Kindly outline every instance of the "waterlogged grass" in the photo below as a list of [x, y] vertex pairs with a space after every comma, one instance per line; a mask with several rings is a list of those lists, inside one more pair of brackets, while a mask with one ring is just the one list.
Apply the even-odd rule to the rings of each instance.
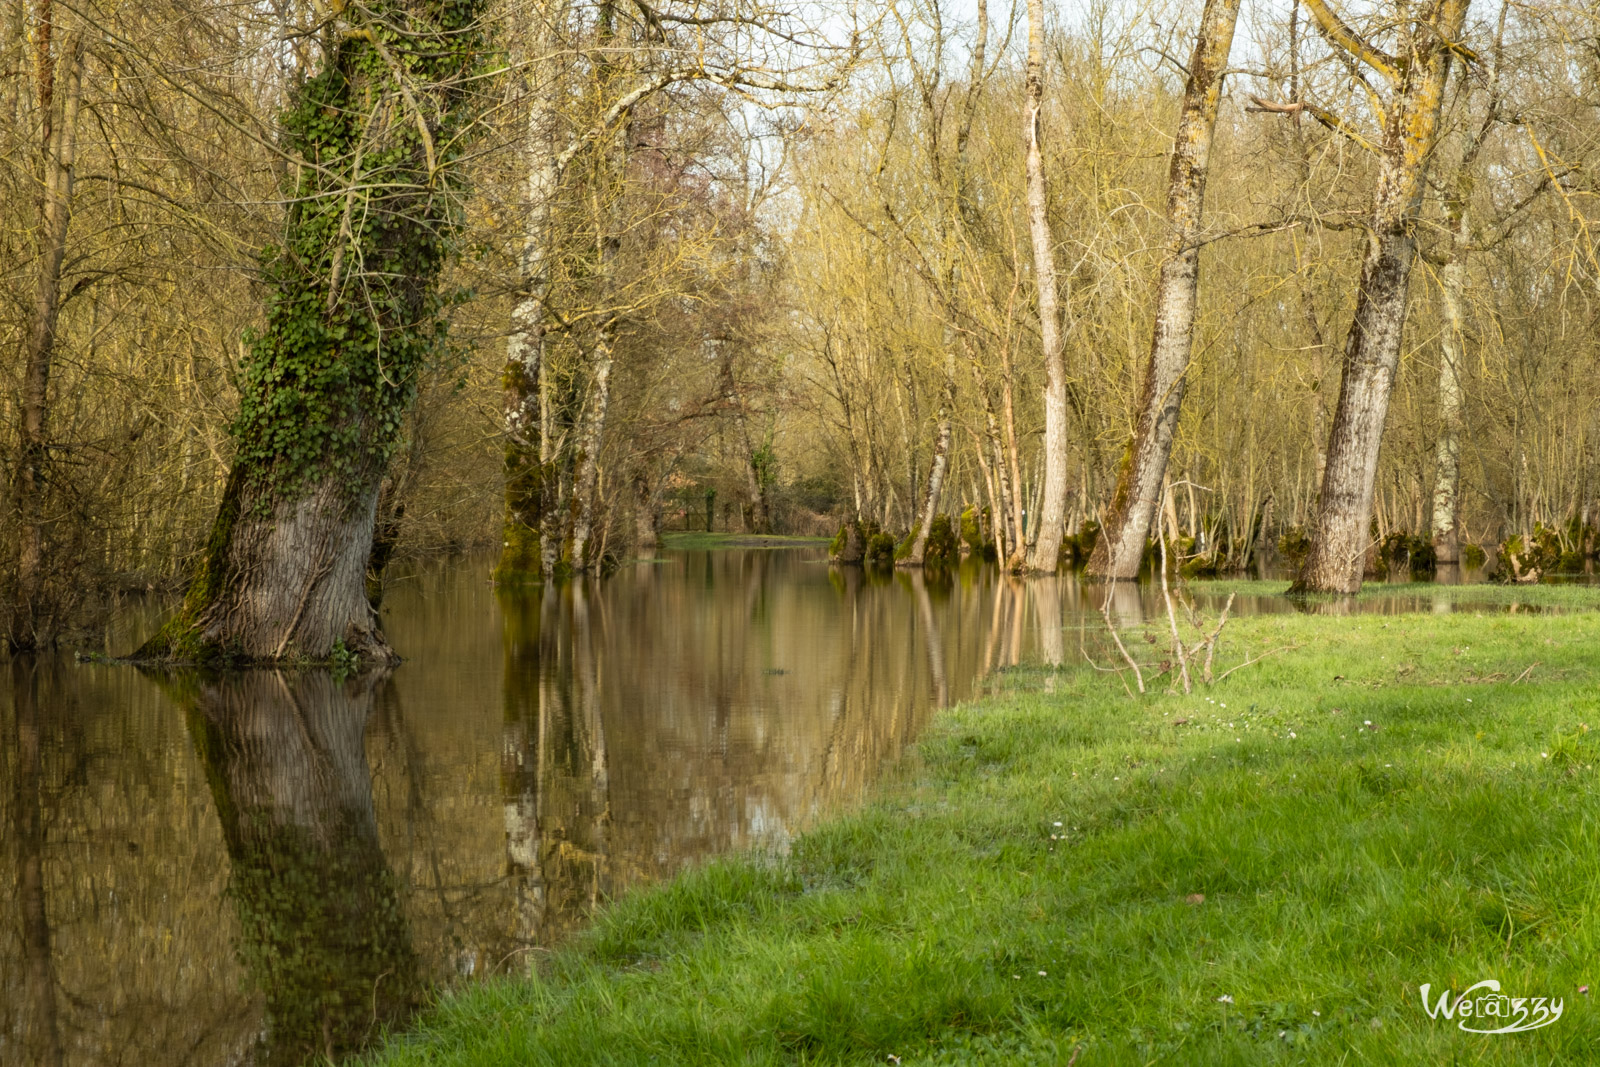
[[[614, 904], [581, 942], [555, 955], [535, 979], [486, 985], [445, 999], [414, 1033], [398, 1037], [375, 1059], [382, 1064], [715, 1064], [1065, 1063], [1081, 1045], [1078, 1064], [1570, 1064], [1600, 1062], [1600, 1018], [1579, 986], [1600, 987], [1600, 614], [1330, 617], [1287, 615], [1236, 619], [1225, 632], [1226, 661], [1294, 645], [1197, 695], [1128, 698], [1110, 676], [1084, 670], [1007, 672], [1011, 692], [947, 712], [920, 746], [920, 758], [870, 806], [805, 834], [786, 859], [731, 858]], [[1561, 997], [1563, 1017], [1535, 1032], [1482, 1037], [1425, 1014], [1417, 986], [1464, 988], [1491, 977], [1510, 995]]]
[[[1600, 584], [1580, 579], [1553, 583], [1507, 584], [1481, 582], [1455, 585], [1427, 582], [1365, 582], [1354, 600], [1358, 610], [1363, 603], [1402, 600], [1416, 601], [1425, 612], [1432, 605], [1451, 604], [1574, 610], [1600, 608]], [[1289, 585], [1288, 580], [1217, 579], [1189, 581], [1184, 586], [1185, 591], [1202, 596], [1224, 598], [1231, 593], [1243, 597], [1270, 597], [1304, 605], [1313, 612], [1323, 605], [1349, 606], [1351, 598], [1314, 596], [1292, 599], [1285, 595]]]

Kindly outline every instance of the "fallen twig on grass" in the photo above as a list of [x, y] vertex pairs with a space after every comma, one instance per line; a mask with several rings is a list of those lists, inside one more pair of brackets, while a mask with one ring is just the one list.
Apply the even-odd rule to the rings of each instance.
[[1231, 668], [1218, 677], [1216, 681], [1220, 682], [1235, 671], [1260, 661], [1274, 654], [1299, 648], [1299, 645], [1290, 645], [1273, 649], [1263, 653], [1259, 656], [1250, 659]]
[[1535, 661], [1526, 668], [1517, 678], [1513, 679], [1512, 684], [1516, 684], [1526, 679], [1538, 665], [1539, 667], [1541, 661]]

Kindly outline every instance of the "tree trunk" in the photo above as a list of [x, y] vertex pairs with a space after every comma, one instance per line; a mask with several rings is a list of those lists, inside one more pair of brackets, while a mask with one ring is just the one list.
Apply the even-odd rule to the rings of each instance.
[[640, 471], [635, 473], [633, 480], [634, 495], [635, 551], [641, 554], [652, 553], [659, 545], [659, 536], [661, 521], [659, 501], [646, 474]]
[[601, 328], [596, 344], [591, 384], [578, 440], [577, 474], [574, 490], [577, 500], [577, 512], [573, 530], [571, 566], [574, 573], [584, 573], [600, 561], [588, 559], [588, 548], [593, 529], [597, 504], [597, 483], [600, 451], [609, 404], [609, 390], [615, 344], [616, 324], [613, 318]]
[[1043, 0], [1028, 0], [1028, 50], [1026, 68], [1027, 125], [1026, 174], [1028, 213], [1046, 381], [1044, 391], [1045, 435], [1045, 480], [1042, 513], [1036, 521], [1037, 536], [1027, 567], [1037, 573], [1055, 573], [1064, 532], [1067, 491], [1067, 387], [1062, 346], [1060, 313], [1042, 148], [1044, 53]]
[[[544, 380], [545, 308], [550, 284], [551, 228], [552, 206], [560, 178], [556, 127], [559, 116], [558, 84], [547, 64], [534, 65], [534, 84], [530, 84], [522, 159], [526, 172], [526, 205], [518, 267], [519, 295], [510, 316], [503, 381], [506, 443], [504, 456], [505, 510], [502, 554], [494, 575], [495, 582], [530, 581], [546, 574], [539, 548], [544, 523], [548, 458], [544, 446]], [[566, 0], [557, 0], [543, 10], [531, 9], [526, 35], [525, 56], [542, 59], [556, 48]]]
[[1090, 575], [1118, 581], [1137, 578], [1160, 495], [1184, 394], [1192, 344], [1198, 285], [1199, 245], [1208, 162], [1224, 75], [1241, 0], [1206, 0], [1191, 62], [1169, 172], [1167, 208], [1169, 235], [1166, 257], [1160, 268], [1154, 330], [1141, 394], [1135, 434], [1127, 449], [1105, 525], [1088, 565]]
[[[1461, 153], [1446, 203], [1451, 238], [1447, 261], [1440, 272], [1441, 302], [1445, 328], [1441, 337], [1441, 361], [1439, 387], [1439, 435], [1437, 440], [1431, 530], [1437, 563], [1459, 563], [1460, 559], [1459, 515], [1461, 414], [1463, 409], [1462, 370], [1465, 354], [1465, 296], [1467, 260], [1471, 244], [1471, 199], [1475, 183], [1475, 164], [1491, 129], [1500, 120], [1500, 72], [1502, 67], [1504, 28], [1510, 4], [1502, 2], [1485, 93], [1485, 109], [1482, 121], [1468, 128], [1462, 139]], [[1464, 89], [1470, 92], [1472, 72], [1466, 68], [1463, 78]]]
[[1433, 147], [1452, 56], [1466, 15], [1468, 0], [1436, 0], [1432, 17], [1421, 18], [1407, 32], [1415, 60], [1393, 76], [1397, 88], [1388, 105], [1388, 120], [1354, 317], [1345, 342], [1340, 394], [1332, 424], [1312, 546], [1291, 592], [1353, 594], [1360, 590], [1367, 552], [1379, 453], [1405, 319], [1409, 279], [1415, 256], [1414, 227], [1424, 189], [1425, 169]]
[[953, 367], [947, 367], [946, 378], [939, 411], [937, 429], [926, 492], [916, 533], [906, 558], [897, 562], [897, 566], [920, 567], [924, 562], [926, 547], [932, 524], [937, 514], [947, 471], [952, 433], [952, 411], [955, 400]]
[[[415, 395], [415, 378], [442, 341], [444, 303], [437, 290], [455, 223], [449, 155], [435, 150], [458, 135], [478, 13], [474, 3], [431, 0], [397, 9], [382, 3], [357, 19], [406, 18], [414, 35], [385, 44], [385, 33], [359, 24], [328, 49], [322, 70], [299, 88], [282, 117], [284, 149], [317, 165], [296, 166], [281, 246], [270, 252], [262, 270], [268, 293], [266, 321], [240, 370], [241, 408], [234, 430], [235, 457], [208, 546], [181, 610], [135, 657], [193, 662], [325, 661], [340, 649], [376, 663], [394, 660], [364, 589], [379, 487]], [[405, 121], [391, 120], [390, 103], [407, 100]]]
[[82, 43], [75, 33], [64, 36], [61, 49], [65, 88], [59, 128], [54, 128], [54, 56], [51, 51], [52, 5], [44, 5], [36, 45], [39, 55], [39, 108], [42, 118], [40, 151], [39, 264], [22, 378], [18, 460], [14, 475], [13, 498], [18, 516], [17, 574], [7, 639], [12, 650], [28, 650], [50, 641], [52, 611], [44, 601], [44, 495], [47, 491], [49, 387], [61, 300], [61, 277], [71, 218], [77, 126], [82, 84]]
[[1461, 414], [1463, 403], [1461, 368], [1464, 346], [1463, 309], [1466, 266], [1459, 246], [1440, 273], [1441, 298], [1445, 321], [1441, 339], [1441, 361], [1439, 383], [1439, 434], [1436, 446], [1436, 474], [1432, 505], [1432, 541], [1438, 563], [1457, 563], [1460, 559], [1458, 527], [1459, 510]]

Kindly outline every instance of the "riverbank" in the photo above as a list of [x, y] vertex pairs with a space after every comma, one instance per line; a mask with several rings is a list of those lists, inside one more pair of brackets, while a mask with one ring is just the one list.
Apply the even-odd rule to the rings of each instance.
[[[919, 746], [920, 757], [866, 807], [804, 835], [784, 860], [732, 857], [616, 903], [576, 944], [551, 956], [534, 980], [483, 985], [451, 997], [372, 1059], [379, 1064], [875, 1063], [1066, 1062], [1081, 1045], [1078, 1063], [1580, 1063], [1600, 1055], [1600, 1022], [1581, 988], [1600, 985], [1600, 701], [1600, 613], [1364, 616], [1270, 615], [1231, 621], [1219, 657], [1226, 667], [1271, 649], [1288, 648], [1190, 696], [1127, 696], [1111, 675], [1077, 667], [1006, 671], [997, 695], [945, 712]], [[1478, 1036], [1424, 1012], [1418, 986], [1461, 989], [1493, 977], [1510, 996], [1561, 998], [1560, 1021], [1530, 1033]]]

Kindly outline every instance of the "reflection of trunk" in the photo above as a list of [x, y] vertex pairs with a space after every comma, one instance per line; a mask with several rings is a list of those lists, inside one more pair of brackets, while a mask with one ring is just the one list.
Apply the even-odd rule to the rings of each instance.
[[610, 820], [608, 770], [599, 702], [598, 672], [586, 593], [579, 583], [533, 596], [510, 588], [502, 594], [501, 605], [505, 621], [505, 729], [502, 768], [508, 875], [516, 903], [512, 937], [517, 946], [549, 945], [585, 922], [607, 889], [609, 876], [606, 835]]
[[250, 672], [209, 680], [179, 680], [176, 695], [189, 713], [190, 730], [209, 778], [232, 869], [229, 891], [241, 925], [239, 956], [268, 1001], [268, 1062], [300, 1063], [317, 1056], [337, 1057], [356, 1050], [378, 1030], [405, 1017], [419, 1002], [420, 979], [395, 882], [380, 847], [364, 745], [366, 727], [382, 677], [374, 673], [344, 684], [321, 672], [289, 674]]
[[1037, 538], [1028, 564], [1031, 571], [1055, 573], [1065, 525], [1067, 465], [1067, 388], [1060, 330], [1060, 318], [1052, 236], [1047, 213], [1047, 191], [1042, 153], [1042, 126], [1044, 54], [1043, 0], [1028, 0], [1028, 50], [1026, 67], [1027, 123], [1026, 177], [1028, 210], [1046, 379], [1044, 394], [1045, 426], [1045, 482], [1042, 514], [1036, 522]]
[[[501, 776], [506, 842], [506, 871], [514, 901], [510, 933], [514, 948], [521, 949], [537, 944], [543, 923], [546, 897], [540, 862], [540, 841], [537, 806], [538, 802], [539, 678], [541, 624], [545, 603], [553, 607], [556, 594], [548, 588], [543, 595], [502, 587], [499, 598], [504, 628], [504, 727]], [[524, 966], [531, 966], [531, 958], [523, 959]]]
[[1060, 667], [1064, 661], [1064, 650], [1060, 579], [1053, 575], [1039, 578], [1030, 582], [1029, 587], [1033, 602], [1042, 658], [1049, 666]]
[[45, 838], [41, 808], [43, 782], [38, 697], [37, 665], [31, 657], [13, 656], [11, 666], [17, 761], [14, 784], [12, 836], [18, 857], [17, 888], [21, 927], [24, 984], [32, 1017], [24, 1047], [31, 1060], [45, 1067], [58, 1067], [63, 1061], [63, 1048], [59, 1026], [51, 929], [48, 918], [43, 866]]
[[949, 704], [950, 688], [945, 666], [943, 643], [927, 589], [926, 580], [922, 574], [911, 574], [910, 579], [923, 627], [933, 691], [934, 706], [942, 708]]
[[1198, 284], [1199, 244], [1208, 161], [1224, 74], [1241, 0], [1207, 0], [1192, 59], [1170, 165], [1167, 203], [1168, 243], [1158, 282], [1154, 327], [1150, 355], [1146, 365], [1135, 434], [1127, 449], [1105, 525], [1089, 564], [1090, 574], [1117, 580], [1137, 578], [1160, 495], [1185, 389], [1185, 378], [1191, 354]]
[[[1380, 447], [1402, 337], [1410, 275], [1415, 255], [1414, 226], [1425, 185], [1424, 172], [1433, 146], [1452, 55], [1463, 25], [1469, 0], [1433, 0], [1431, 14], [1405, 30], [1402, 43], [1414, 54], [1404, 69], [1377, 59], [1386, 75], [1397, 87], [1387, 104], [1389, 112], [1354, 315], [1345, 343], [1340, 395], [1332, 424], [1312, 546], [1292, 589], [1298, 592], [1355, 593], [1362, 584]], [[1309, 5], [1324, 24], [1325, 36], [1348, 35], [1348, 29], [1334, 23], [1324, 4]]]
[[49, 386], [61, 300], [61, 278], [71, 216], [76, 136], [81, 89], [82, 42], [75, 33], [66, 36], [61, 50], [66, 86], [59, 129], [53, 130], [54, 103], [51, 43], [53, 4], [44, 3], [36, 43], [39, 54], [39, 110], [42, 117], [38, 272], [24, 364], [20, 402], [20, 437], [13, 486], [19, 533], [15, 593], [7, 639], [15, 649], [31, 649], [39, 645], [38, 625], [49, 612], [40, 600], [43, 590], [46, 469], [48, 462], [47, 426]]

